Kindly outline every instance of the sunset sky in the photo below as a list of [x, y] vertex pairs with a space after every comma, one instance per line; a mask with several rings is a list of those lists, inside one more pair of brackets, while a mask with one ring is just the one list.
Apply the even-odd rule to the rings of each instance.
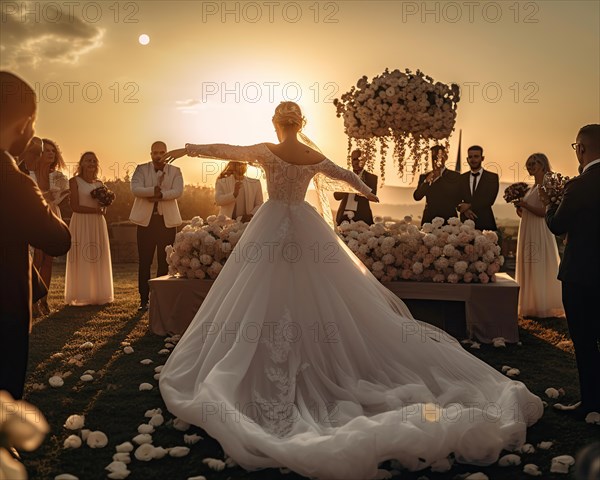
[[[162, 139], [173, 149], [190, 142], [248, 144], [277, 141], [271, 122], [272, 110], [282, 100], [297, 100], [308, 119], [306, 133], [334, 162], [345, 166], [347, 139], [332, 100], [348, 90], [363, 74], [371, 78], [387, 68], [420, 69], [440, 82], [461, 84], [462, 93], [451, 153], [453, 167], [459, 128], [463, 130], [463, 158], [468, 144], [482, 144], [488, 167], [499, 172], [503, 181], [527, 180], [524, 165], [527, 155], [540, 150], [548, 155], [555, 170], [574, 176], [577, 165], [571, 145], [580, 126], [600, 122], [600, 1], [469, 2], [342, 1], [338, 2], [206, 2], [194, 1], [12, 2], [2, 0], [0, 51], [2, 69], [12, 71], [27, 80], [39, 93], [37, 134], [57, 141], [68, 163], [73, 165], [83, 151], [94, 150], [100, 158], [104, 178], [121, 177], [136, 164], [148, 161], [151, 141]], [[215, 174], [204, 174], [199, 159], [179, 159], [187, 183], [214, 183]], [[386, 184], [403, 185], [389, 170]], [[137, 40], [144, 33], [151, 41], [143, 47]]]

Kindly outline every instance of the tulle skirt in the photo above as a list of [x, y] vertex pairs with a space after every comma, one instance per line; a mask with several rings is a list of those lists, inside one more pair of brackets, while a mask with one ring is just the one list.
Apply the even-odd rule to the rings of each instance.
[[508, 378], [464, 350], [456, 340], [435, 327], [413, 319], [404, 303], [379, 283], [307, 202], [291, 204], [270, 200], [261, 207], [245, 231], [195, 317], [168, 360], [160, 375], [160, 390], [169, 411], [186, 422], [199, 426], [220, 443], [226, 453], [244, 468], [287, 467], [302, 475], [330, 479], [368, 479], [376, 475], [378, 463], [393, 458], [410, 470], [419, 470], [454, 453], [458, 461], [482, 465], [496, 462], [501, 450], [517, 448], [525, 441], [527, 426], [535, 422], [543, 412], [542, 402], [521, 383]]
[[67, 255], [65, 279], [65, 303], [69, 305], [97, 305], [109, 303], [114, 301], [112, 269], [109, 238], [106, 222], [104, 216], [96, 214], [84, 214], [73, 212], [69, 226], [72, 240], [71, 247]]

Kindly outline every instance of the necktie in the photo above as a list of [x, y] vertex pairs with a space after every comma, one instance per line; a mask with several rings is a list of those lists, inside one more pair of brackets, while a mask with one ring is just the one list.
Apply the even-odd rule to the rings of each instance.
[[477, 186], [478, 176], [479, 176], [481, 172], [476, 172], [478, 173], [471, 173], [471, 174], [473, 178], [473, 180], [472, 195], [475, 191]]

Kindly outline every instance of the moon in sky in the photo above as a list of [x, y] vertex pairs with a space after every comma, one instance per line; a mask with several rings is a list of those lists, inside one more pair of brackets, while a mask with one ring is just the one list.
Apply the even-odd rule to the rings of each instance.
[[146, 34], [143, 34], [139, 36], [138, 40], [141, 45], [148, 45], [150, 41], [150, 37]]

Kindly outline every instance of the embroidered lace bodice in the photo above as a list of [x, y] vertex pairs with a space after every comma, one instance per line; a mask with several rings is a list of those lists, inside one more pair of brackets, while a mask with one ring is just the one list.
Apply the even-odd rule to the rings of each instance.
[[327, 158], [317, 164], [303, 165], [292, 164], [281, 159], [270, 151], [266, 144], [261, 143], [251, 146], [236, 146], [224, 144], [198, 145], [186, 144], [186, 149], [189, 156], [199, 156], [246, 162], [262, 168], [265, 173], [267, 181], [267, 188], [270, 200], [278, 200], [287, 203], [298, 203], [304, 200], [311, 179], [317, 174], [321, 174], [331, 179], [344, 182], [361, 194], [366, 195], [372, 190], [353, 172], [340, 167]]

